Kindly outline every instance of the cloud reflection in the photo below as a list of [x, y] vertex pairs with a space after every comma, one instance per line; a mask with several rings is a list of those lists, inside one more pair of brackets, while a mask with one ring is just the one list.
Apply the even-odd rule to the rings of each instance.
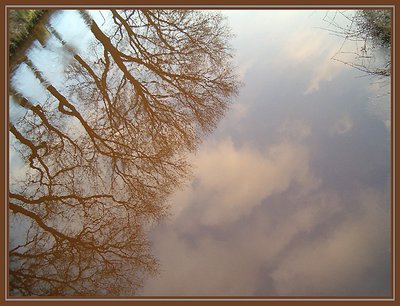
[[[277, 12], [227, 11], [237, 37], [239, 67], [246, 85], [237, 102], [239, 108], [233, 111], [192, 159], [196, 167], [192, 183], [171, 198], [173, 213], [171, 221], [160, 225], [153, 231], [153, 244], [163, 270], [157, 279], [147, 280], [142, 295], [207, 296], [291, 296], [295, 295], [318, 296], [386, 296], [390, 294], [390, 193], [388, 134], [382, 126], [382, 119], [390, 122], [382, 108], [390, 104], [376, 102], [378, 110], [367, 112], [371, 89], [368, 80], [355, 78], [356, 74], [341, 63], [331, 60], [341, 44], [341, 39], [335, 38], [314, 26], [320, 26], [324, 12], [286, 10]], [[238, 111], [243, 104], [247, 107], [245, 112]]]
[[204, 148], [197, 160], [198, 169], [196, 178], [198, 183], [192, 191], [196, 199], [202, 198], [204, 203], [200, 219], [203, 224], [210, 225], [218, 225], [228, 222], [233, 222], [250, 213], [254, 207], [260, 205], [263, 200], [271, 195], [285, 191], [292, 184], [299, 184], [303, 190], [307, 190], [315, 187], [318, 182], [310, 172], [308, 163], [309, 157], [306, 148], [286, 141], [272, 146], [263, 152], [259, 152], [248, 147], [236, 148], [230, 139]]

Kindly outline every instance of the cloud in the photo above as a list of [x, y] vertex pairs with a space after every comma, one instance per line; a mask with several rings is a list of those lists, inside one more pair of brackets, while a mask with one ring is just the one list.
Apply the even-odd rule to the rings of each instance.
[[298, 63], [306, 61], [314, 60], [322, 54], [326, 47], [326, 42], [327, 38], [324, 34], [315, 30], [304, 29], [300, 29], [291, 33], [288, 37], [286, 43], [283, 47], [283, 54], [285, 58], [294, 61]]
[[[81, 56], [87, 55], [88, 51], [87, 47], [90, 43], [91, 39], [93, 39], [92, 33], [88, 30], [87, 26], [79, 14], [79, 12], [75, 10], [69, 10], [61, 12], [62, 14], [53, 14], [50, 20], [50, 24], [60, 33], [64, 41], [66, 41], [70, 47], [71, 47]], [[93, 15], [97, 22], [99, 22], [98, 17], [100, 13], [94, 13]], [[97, 24], [102, 26], [102, 22]], [[92, 14], [95, 11], [91, 11]], [[65, 31], [66, 28], [69, 31]]]
[[[311, 94], [319, 90], [321, 82], [328, 81], [332, 81], [346, 67], [343, 63], [333, 60], [341, 46], [342, 38], [333, 37], [326, 31], [303, 26], [288, 35], [286, 41], [282, 46], [282, 51], [278, 58], [279, 64], [284, 65], [295, 66], [297, 71], [301, 69], [307, 79], [310, 73], [311, 78], [304, 92], [305, 96]], [[341, 54], [340, 60], [346, 61], [350, 61], [350, 55], [345, 54]]]
[[305, 191], [316, 187], [319, 183], [313, 176], [309, 168], [309, 154], [306, 147], [286, 141], [279, 143], [267, 148], [262, 152], [245, 146], [237, 148], [229, 138], [219, 143], [212, 143], [205, 146], [198, 156], [196, 164], [196, 187], [192, 189], [193, 197], [203, 202], [203, 209], [200, 219], [203, 224], [210, 225], [220, 225], [224, 223], [234, 222], [246, 215], [250, 214], [253, 208], [261, 204], [264, 199], [271, 195], [283, 192], [293, 184], [297, 184]]
[[[309, 167], [309, 153], [306, 147], [300, 144], [312, 131], [304, 121], [286, 121], [279, 130], [283, 140], [261, 152], [247, 146], [237, 147], [230, 139], [217, 143], [207, 142], [195, 158], [197, 169], [194, 179], [188, 187], [176, 193], [172, 202], [176, 215], [171, 223], [164, 223], [153, 232], [154, 251], [161, 264], [161, 271], [158, 277], [147, 280], [141, 294], [151, 296], [175, 296], [296, 295], [382, 295], [389, 289], [388, 275], [390, 214], [387, 197], [382, 190], [363, 188], [346, 195], [327, 188], [321, 189], [320, 180], [314, 176]], [[292, 141], [299, 135], [303, 135], [298, 142]]]
[[242, 118], [243, 118], [247, 116], [249, 111], [249, 105], [245, 103], [247, 102], [242, 101], [238, 101], [233, 104], [230, 107], [229, 111], [223, 119], [222, 119], [224, 123], [228, 123], [232, 125], [238, 125]]
[[343, 64], [333, 60], [330, 54], [323, 62], [314, 69], [313, 75], [311, 80], [307, 88], [304, 93], [306, 96], [319, 90], [321, 82], [327, 81], [331, 81], [340, 74], [341, 71], [347, 67]]
[[[307, 120], [292, 120], [302, 114], [284, 110], [285, 117], [278, 117], [275, 106], [285, 105], [284, 100], [277, 100], [266, 113], [250, 108], [246, 112], [246, 121], [238, 119], [237, 128], [218, 135], [219, 142], [207, 141], [192, 160], [196, 168], [194, 178], [187, 187], [175, 193], [171, 199], [171, 206], [174, 211], [173, 219], [157, 227], [152, 233], [154, 253], [161, 263], [160, 276], [146, 281], [142, 295], [180, 296], [279, 295], [294, 294], [363, 295], [383, 295], [390, 286], [387, 281], [388, 272], [390, 216], [387, 198], [381, 185], [372, 190], [358, 184], [345, 186], [335, 183], [342, 178], [331, 174], [338, 165], [348, 164], [348, 173], [358, 170], [358, 164], [338, 163], [331, 164], [332, 155], [327, 154], [314, 144], [325, 146], [331, 139], [328, 133], [350, 133], [354, 125], [352, 115], [340, 112], [336, 122], [314, 134], [310, 128], [324, 116], [306, 116]], [[288, 48], [286, 52], [293, 52], [290, 62], [287, 54], [281, 57], [282, 45], [287, 39], [286, 22], [297, 25], [298, 21], [293, 18], [281, 18], [276, 31], [270, 31], [268, 25], [274, 24], [261, 13], [255, 22], [244, 24], [238, 20], [241, 15], [236, 11], [231, 12], [237, 22], [231, 22], [244, 33], [241, 37], [248, 59], [256, 58], [257, 65], [251, 66], [251, 74], [244, 73], [247, 79], [259, 80], [260, 95], [256, 96], [257, 91], [251, 91], [253, 84], [248, 82], [249, 100], [263, 97], [276, 83], [291, 89], [290, 84], [280, 82], [276, 72], [268, 78], [268, 71], [278, 66], [285, 75], [295, 66], [303, 79], [295, 80], [309, 89], [309, 94], [318, 90], [323, 82], [337, 78], [346, 66], [330, 59], [337, 47], [323, 40], [314, 42], [312, 31], [293, 41], [292, 49]], [[317, 177], [315, 163], [317, 156], [325, 166]], [[244, 140], [238, 129], [244, 130], [249, 122], [253, 127]], [[263, 121], [255, 122], [254, 115], [259, 114]], [[288, 98], [284, 90], [277, 97]], [[279, 42], [268, 47], [275, 37]], [[265, 29], [262, 36], [256, 29]], [[304, 144], [312, 144], [313, 151]], [[257, 77], [257, 68], [263, 73]], [[269, 70], [261, 70], [264, 64]], [[333, 149], [330, 154], [338, 155]], [[302, 42], [310, 43], [303, 47]], [[244, 62], [242, 69], [246, 71]]]
[[185, 240], [179, 235], [179, 231], [170, 228], [168, 229], [163, 229], [162, 239], [157, 240], [156, 249], [157, 253], [162, 254], [162, 271], [159, 278], [149, 279], [145, 285], [142, 295], [162, 295], [167, 296], [174, 295], [179, 296], [192, 295], [230, 295], [251, 294], [254, 289], [257, 285], [257, 262], [252, 262], [247, 260], [246, 252], [238, 251], [240, 246], [233, 241], [225, 240], [227, 241], [217, 240], [213, 237], [202, 237], [197, 241], [195, 246]]
[[357, 50], [357, 43], [350, 40], [343, 42], [344, 38], [338, 38], [334, 40], [330, 38], [331, 40], [326, 42], [326, 46], [325, 51], [322, 55], [320, 60], [318, 60], [319, 64], [314, 68], [313, 75], [306, 90], [305, 90], [304, 94], [307, 95], [311, 94], [319, 90], [321, 82], [331, 81], [339, 75], [343, 71], [350, 68], [345, 63], [353, 63], [357, 61], [357, 54], [355, 53]]
[[356, 198], [362, 208], [357, 215], [349, 213], [344, 216], [344, 220], [327, 235], [317, 239], [309, 240], [288, 252], [271, 276], [278, 294], [283, 295], [330, 295], [334, 294], [341, 295], [373, 295], [373, 291], [367, 287], [369, 280], [374, 279], [375, 286], [384, 285], [379, 293], [388, 292], [389, 272], [384, 280], [379, 280], [373, 271], [377, 272], [377, 267], [383, 268], [378, 264], [391, 256], [389, 251], [390, 223], [390, 214], [388, 210], [388, 206], [377, 193], [371, 190], [361, 190]]
[[305, 195], [297, 194], [281, 197], [270, 207], [258, 207], [240, 227], [233, 227], [224, 234], [202, 228], [192, 229], [185, 227], [185, 222], [198, 222], [198, 217], [193, 209], [189, 220], [180, 219], [175, 224], [163, 224], [156, 232], [154, 242], [155, 252], [161, 261], [161, 274], [156, 278], [147, 280], [142, 295], [177, 296], [195, 296], [264, 295], [362, 295], [383, 294], [389, 289], [388, 278], [390, 274], [385, 260], [390, 258], [389, 248], [390, 214], [385, 196], [373, 189], [361, 189], [354, 198], [358, 209], [349, 210], [342, 196], [334, 192], [320, 191]]
[[40, 82], [35, 76], [34, 73], [26, 64], [22, 63], [15, 70], [11, 78], [10, 84], [13, 88], [17, 89], [19, 93], [35, 104], [43, 102], [43, 97], [48, 96], [45, 89]]
[[303, 210], [291, 208], [299, 214], [288, 215], [278, 231], [273, 216], [266, 216], [263, 220], [259, 219], [256, 223], [244, 226], [240, 231], [224, 239], [209, 235], [200, 235], [202, 231], [231, 225], [246, 216], [252, 218], [255, 209], [268, 202], [268, 196], [281, 193], [293, 186], [297, 186], [305, 193], [316, 188], [320, 182], [311, 174], [308, 164], [310, 154], [304, 146], [289, 141], [294, 129], [302, 126], [304, 138], [311, 132], [305, 123], [296, 122], [292, 125], [286, 123], [281, 130], [281, 134], [287, 136], [283, 142], [270, 146], [262, 152], [248, 146], [238, 147], [229, 139], [219, 142], [207, 142], [194, 159], [196, 166], [195, 178], [190, 185], [175, 193], [170, 201], [173, 212], [172, 220], [155, 230], [154, 239], [155, 254], [161, 259], [162, 270], [159, 278], [149, 279], [142, 294], [150, 295], [253, 295], [262, 276], [259, 265], [277, 256], [292, 240], [298, 231], [306, 230], [312, 224], [311, 220], [319, 215], [318, 209], [310, 207]]
[[236, 64], [237, 68], [237, 71], [238, 79], [243, 82], [245, 79], [247, 73], [253, 68], [256, 63], [257, 62], [253, 59], [246, 59], [240, 58], [242, 59], [238, 59]]
[[10, 133], [9, 146], [9, 180], [11, 189], [15, 188], [19, 185], [14, 183], [25, 180], [30, 176], [36, 172], [29, 166], [29, 163], [23, 159], [23, 157], [19, 151], [15, 149], [14, 145], [18, 142], [15, 137], [12, 133]]
[[339, 118], [334, 124], [332, 130], [333, 133], [341, 135], [342, 134], [344, 134], [352, 130], [353, 126], [353, 121], [348, 114], [342, 114]]

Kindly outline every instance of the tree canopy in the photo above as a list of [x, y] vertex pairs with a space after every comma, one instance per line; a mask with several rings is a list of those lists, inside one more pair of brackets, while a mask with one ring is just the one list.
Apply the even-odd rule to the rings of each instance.
[[9, 256], [9, 290], [11, 295], [77, 295], [81, 296], [118, 295], [133, 295], [142, 283], [143, 277], [157, 273], [157, 261], [151, 253], [151, 246], [146, 233], [148, 226], [168, 214], [167, 196], [183, 182], [190, 172], [190, 166], [185, 157], [186, 152], [195, 150], [202, 138], [213, 129], [225, 112], [233, 96], [238, 92], [239, 84], [232, 65], [232, 51], [229, 45], [231, 34], [221, 15], [211, 12], [188, 10], [110, 10], [107, 17], [113, 25], [104, 29], [94, 21], [90, 11], [78, 11], [93, 38], [85, 57], [76, 51], [57, 30], [47, 24], [47, 30], [74, 59], [66, 71], [66, 84], [60, 90], [27, 55], [21, 65], [33, 73], [45, 92], [42, 102], [36, 105], [11, 81], [10, 92], [11, 99], [26, 110], [23, 116], [10, 124], [10, 143], [25, 162], [24, 173], [10, 181], [9, 199], [10, 223], [22, 224], [19, 241], [10, 241]]

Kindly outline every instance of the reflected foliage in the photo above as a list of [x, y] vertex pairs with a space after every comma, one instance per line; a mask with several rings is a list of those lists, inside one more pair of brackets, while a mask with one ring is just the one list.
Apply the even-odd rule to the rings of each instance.
[[12, 9], [8, 11], [9, 33], [9, 56], [13, 55], [15, 51], [25, 39], [29, 36], [35, 25], [42, 16], [46, 11], [41, 10]]
[[111, 10], [106, 17], [112, 26], [103, 28], [94, 21], [90, 11], [78, 12], [94, 37], [84, 57], [64, 40], [62, 34], [47, 24], [47, 30], [74, 59], [67, 68], [65, 86], [61, 89], [54, 85], [27, 55], [22, 64], [32, 73], [46, 91], [40, 104], [33, 104], [17, 86], [10, 85], [12, 100], [27, 111], [23, 116], [10, 124], [10, 143], [25, 162], [23, 175], [15, 176], [10, 183], [9, 202], [10, 222], [20, 223], [23, 239], [11, 241], [9, 281], [11, 295], [93, 295], [133, 295], [140, 286], [144, 277], [157, 272], [157, 261], [152, 255], [146, 232], [151, 224], [168, 214], [166, 202], [168, 195], [184, 181], [190, 171], [185, 154], [196, 149], [203, 136], [211, 131], [224, 113], [232, 96], [237, 93], [239, 84], [232, 69], [229, 30], [219, 14], [185, 10]]
[[[344, 38], [344, 42], [342, 46], [334, 56], [333, 59], [350, 66], [368, 75], [380, 78], [386, 78], [391, 76], [391, 58], [390, 54], [391, 44], [392, 11], [387, 9], [375, 10], [358, 10], [354, 12], [344, 11], [340, 11], [328, 12], [323, 19], [329, 24], [327, 30], [334, 34]], [[344, 44], [349, 41], [355, 43], [356, 49], [351, 51], [345, 50]], [[384, 61], [377, 61], [377, 55], [378, 51], [380, 53], [379, 57], [384, 57]], [[348, 60], [349, 54], [352, 55], [353, 60]]]

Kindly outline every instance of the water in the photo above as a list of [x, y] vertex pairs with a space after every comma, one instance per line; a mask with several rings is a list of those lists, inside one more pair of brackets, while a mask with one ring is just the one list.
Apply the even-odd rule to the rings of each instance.
[[[87, 13], [70, 10], [53, 12], [45, 24], [49, 34], [25, 50], [22, 63], [13, 65], [10, 80], [9, 120], [20, 133], [10, 133], [10, 188], [14, 214], [10, 214], [11, 288], [12, 295], [50, 295], [244, 296], [388, 296], [390, 291], [390, 125], [390, 78], [375, 78], [341, 62], [358, 63], [358, 44], [331, 34], [327, 20], [331, 21], [336, 11], [305, 10], [223, 10], [224, 21], [210, 15], [205, 17], [158, 11], [91, 11]], [[209, 34], [217, 28], [224, 30], [224, 24], [232, 28], [232, 49], [226, 49], [224, 42]], [[387, 50], [374, 50], [375, 65], [384, 62]], [[197, 44], [176, 25], [187, 26], [187, 31], [199, 39]], [[161, 36], [149, 21], [160, 21]], [[338, 15], [336, 22], [346, 27], [346, 18]], [[36, 151], [29, 149], [24, 138], [30, 140]], [[124, 20], [136, 31], [130, 35]]]

